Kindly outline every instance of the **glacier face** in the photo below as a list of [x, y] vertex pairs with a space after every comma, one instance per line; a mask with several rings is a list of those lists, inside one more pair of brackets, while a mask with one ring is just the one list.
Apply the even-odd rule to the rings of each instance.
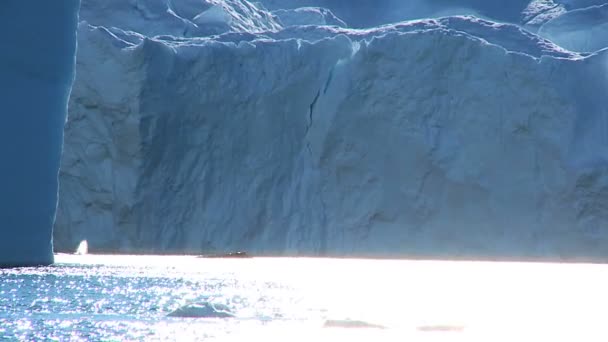
[[[298, 10], [281, 11], [263, 0], [268, 9], [242, 0], [198, 2], [192, 1], [129, 1], [130, 7], [107, 7], [114, 17], [84, 11], [79, 28], [78, 74], [70, 102], [55, 240], [59, 250], [71, 250], [83, 239], [88, 239], [92, 251], [209, 253], [243, 249], [258, 254], [313, 254], [375, 256], [550, 257], [606, 258], [608, 214], [607, 129], [608, 52], [583, 54], [566, 50], [513, 24], [498, 23], [469, 16], [417, 20], [364, 29], [325, 26], [330, 15], [294, 18]], [[568, 11], [564, 4], [536, 1], [537, 6], [512, 3], [524, 18], [544, 23]], [[304, 5], [327, 5], [341, 18], [339, 3], [319, 0]], [[471, 0], [467, 6], [486, 13], [493, 8]], [[176, 29], [166, 15], [188, 23]], [[441, 5], [441, 1], [426, 1], [416, 8]], [[82, 7], [99, 6], [103, 3], [85, 0]], [[355, 5], [351, 18], [366, 14]], [[160, 7], [157, 16], [152, 14], [152, 3]]]
[[18, 0], [7, 0], [2, 2], [0, 13], [0, 30], [3, 40], [3, 48], [0, 54], [0, 100], [4, 120], [0, 128], [0, 153], [3, 157], [0, 173], [0, 214], [2, 237], [0, 241], [0, 266], [24, 266], [49, 264], [53, 262], [52, 232], [57, 202], [58, 173], [68, 98], [74, 74], [77, 15], [79, 0], [63, 0], [59, 2], [25, 2]]

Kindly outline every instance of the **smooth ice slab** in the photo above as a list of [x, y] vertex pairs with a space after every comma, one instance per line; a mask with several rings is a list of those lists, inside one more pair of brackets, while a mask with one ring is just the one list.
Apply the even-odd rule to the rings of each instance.
[[0, 55], [0, 110], [3, 122], [0, 126], [0, 210], [0, 266], [21, 266], [53, 263], [52, 244], [52, 228], [56, 207], [58, 185], [57, 179], [69, 93], [73, 79], [75, 59], [77, 17], [80, 0], [40, 1], [4, 0], [0, 10], [0, 33], [3, 44]]

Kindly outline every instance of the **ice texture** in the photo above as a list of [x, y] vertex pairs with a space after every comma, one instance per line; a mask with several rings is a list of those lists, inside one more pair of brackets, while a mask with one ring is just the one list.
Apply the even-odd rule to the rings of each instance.
[[224, 33], [229, 31], [236, 32], [259, 32], [281, 28], [268, 11], [262, 11], [249, 2], [240, 0], [221, 0], [213, 1], [191, 0], [180, 0], [176, 1], [162, 0], [106, 0], [102, 1], [82, 0], [81, 18], [91, 25], [109, 28], [116, 27], [122, 30], [137, 32], [148, 36], [165, 35], [190, 37]]
[[348, 25], [343, 21], [337, 17], [328, 9], [315, 7], [301, 7], [303, 8], [289, 9], [282, 9], [271, 12], [273, 15], [277, 16], [283, 26], [319, 25], [320, 26], [328, 25], [333, 26], [345, 27]]
[[474, 15], [499, 21], [518, 23], [523, 19], [523, 12], [527, 11], [529, 15], [531, 10], [539, 15], [543, 8], [539, 3], [551, 1], [551, 7], [556, 5], [550, 0], [513, 0], [505, 1], [495, 0], [491, 1], [485, 0], [378, 0], [374, 1], [364, 0], [261, 0], [265, 7], [272, 10], [289, 8], [290, 9], [308, 6], [315, 6], [328, 8], [336, 15], [345, 21], [349, 26], [358, 28], [371, 27], [383, 24], [400, 22], [400, 21], [452, 15]]
[[608, 47], [608, 3], [605, 4], [587, 7], [570, 11], [559, 16], [543, 24], [538, 31], [539, 35], [549, 39], [566, 48], [574, 51], [587, 52], [593, 52]]
[[[525, 13], [546, 13], [551, 6], [528, 7], [529, 2], [512, 1], [501, 15], [497, 2], [465, 1], [461, 3], [503, 23], [468, 15], [398, 22], [375, 27], [360, 29], [315, 24], [299, 25], [284, 24], [269, 0], [264, 7], [241, 0], [196, 2], [172, 0], [173, 12], [190, 21], [211, 6], [222, 6], [223, 34], [189, 31], [153, 32], [138, 11], [117, 8], [113, 18], [96, 14], [79, 25], [78, 75], [71, 98], [61, 176], [60, 200], [55, 237], [59, 248], [72, 251], [80, 240], [88, 240], [90, 251], [209, 253], [245, 250], [253, 254], [539, 258], [606, 259], [608, 238], [608, 97], [608, 49], [591, 54], [570, 51], [519, 26]], [[350, 14], [337, 2], [301, 2], [308, 6], [328, 5], [336, 16], [352, 27], [352, 18], [370, 14], [362, 1], [353, 1]], [[139, 17], [125, 21], [140, 26], [118, 27], [102, 22], [123, 16]], [[440, 7], [442, 1], [430, 1], [419, 4]], [[188, 16], [176, 8], [189, 8]]]
[[23, 266], [49, 264], [53, 262], [52, 232], [57, 202], [58, 173], [68, 99], [74, 73], [78, 0], [42, 1], [3, 0], [0, 6], [0, 29], [3, 47], [0, 56], [0, 105], [2, 109], [3, 122], [0, 126], [0, 154], [2, 158], [0, 169], [0, 231], [0, 266]]
[[542, 24], [566, 12], [566, 6], [557, 2], [554, 0], [535, 0], [530, 2], [526, 8], [522, 11], [521, 23], [525, 25], [527, 29], [534, 31], [538, 29]]

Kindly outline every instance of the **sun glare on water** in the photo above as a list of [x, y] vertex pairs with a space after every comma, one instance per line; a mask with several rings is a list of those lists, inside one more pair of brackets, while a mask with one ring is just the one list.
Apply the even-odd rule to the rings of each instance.
[[[19, 340], [32, 340], [42, 336], [80, 340], [245, 341], [253, 338], [274, 341], [346, 340], [353, 341], [561, 341], [604, 341], [608, 338], [603, 310], [608, 304], [608, 268], [604, 265], [427, 261], [365, 260], [293, 258], [208, 259], [191, 256], [155, 256], [75, 255], [59, 254], [53, 267], [3, 271], [0, 287], [0, 335]], [[171, 312], [188, 305], [212, 305], [231, 311], [227, 318], [201, 317], [174, 317]]]

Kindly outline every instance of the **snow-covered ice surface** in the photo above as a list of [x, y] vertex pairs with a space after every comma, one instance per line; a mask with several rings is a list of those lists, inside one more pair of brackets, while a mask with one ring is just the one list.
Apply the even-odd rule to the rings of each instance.
[[271, 12], [273, 15], [277, 16], [280, 22], [284, 27], [291, 26], [311, 25], [324, 26], [326, 25], [344, 27], [348, 25], [343, 21], [337, 17], [330, 11], [328, 9], [315, 7], [302, 7], [304, 8], [288, 9], [282, 9]]
[[223, 33], [228, 31], [245, 32], [256, 32], [276, 29], [280, 27], [268, 12], [260, 10], [249, 2], [241, 0], [180, 0], [176, 1], [162, 0], [109, 0], [103, 1], [83, 0], [80, 15], [83, 20], [94, 26], [115, 27], [125, 30], [138, 32], [145, 35], [153, 36], [157, 35], [190, 36], [197, 36]]
[[522, 12], [521, 23], [525, 24], [526, 28], [535, 31], [544, 23], [566, 12], [567, 12], [565, 5], [553, 0], [536, 0], [530, 2], [526, 8]]
[[[170, 251], [206, 253], [246, 250], [254, 254], [281, 254], [498, 258], [603, 259], [608, 256], [608, 162], [608, 49], [591, 54], [570, 51], [515, 25], [466, 15], [401, 22], [363, 29], [317, 24], [301, 26], [283, 22], [270, 1], [263, 1], [268, 8], [244, 1], [160, 1], [102, 2], [86, 0], [79, 29], [78, 75], [70, 102], [55, 240], [59, 250], [71, 251], [86, 238], [92, 251]], [[462, 1], [459, 6], [498, 20], [525, 23], [554, 10], [573, 7], [556, 1], [513, 1], [501, 8], [497, 2]], [[301, 5], [326, 6], [352, 27], [341, 2], [310, 1]], [[407, 2], [416, 8], [455, 9], [441, 1]], [[375, 15], [361, 2], [353, 2], [350, 17]], [[177, 30], [166, 16], [181, 18]], [[379, 1], [375, 10], [391, 3]]]
[[[521, 0], [499, 1], [475, 0], [378, 0], [374, 1], [362, 0], [352, 0], [348, 1], [338, 0], [261, 0], [265, 7], [272, 10], [289, 8], [290, 9], [308, 6], [326, 7], [352, 27], [371, 27], [383, 24], [398, 22], [405, 20], [419, 19], [452, 15], [475, 15], [501, 21], [517, 22], [522, 18], [522, 13], [530, 3], [545, 2], [545, 0]], [[535, 6], [539, 11], [543, 11], [539, 6]]]
[[587, 8], [589, 7], [601, 5], [606, 3], [606, 0], [552, 0], [555, 2], [559, 4], [564, 6], [567, 10], [573, 10]]
[[539, 35], [549, 39], [566, 48], [574, 51], [587, 52], [597, 51], [608, 47], [608, 2], [602, 5], [583, 8], [570, 11], [543, 24], [538, 31]]
[[[243, 260], [203, 259], [191, 257], [56, 255], [57, 264], [51, 267], [0, 270], [0, 337], [10, 341], [68, 340], [73, 341], [457, 341], [607, 341], [604, 311], [608, 303], [608, 271], [604, 265], [581, 265], [404, 261], [305, 259], [251, 259]], [[235, 318], [184, 318], [167, 316], [174, 310], [189, 303], [211, 303], [234, 312]]]
[[2, 46], [0, 54], [0, 112], [3, 120], [0, 126], [0, 233], [0, 266], [49, 264], [53, 262], [52, 231], [57, 201], [57, 181], [68, 98], [74, 75], [77, 11], [79, 0], [26, 2], [19, 0], [4, 0], [0, 6], [0, 27]]

